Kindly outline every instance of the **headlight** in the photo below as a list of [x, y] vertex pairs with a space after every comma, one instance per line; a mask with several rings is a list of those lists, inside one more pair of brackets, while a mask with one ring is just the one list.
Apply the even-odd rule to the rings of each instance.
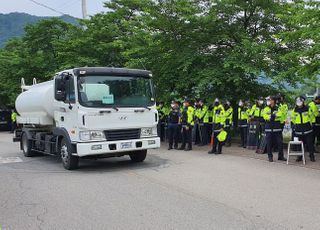
[[79, 135], [80, 140], [85, 141], [102, 141], [106, 140], [106, 139], [105, 135], [103, 131], [81, 131], [80, 130]]
[[142, 139], [144, 137], [148, 137], [157, 136], [157, 128], [155, 127], [153, 128], [141, 128], [141, 135]]

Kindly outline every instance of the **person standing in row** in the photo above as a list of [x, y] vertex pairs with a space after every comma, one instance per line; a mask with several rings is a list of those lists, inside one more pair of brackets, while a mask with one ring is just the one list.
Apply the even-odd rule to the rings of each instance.
[[250, 111], [251, 110], [247, 108], [245, 104], [242, 100], [240, 100], [238, 106], [239, 104], [238, 111], [238, 125], [240, 132], [241, 142], [240, 147], [246, 148], [247, 144], [248, 123], [248, 122]]
[[168, 109], [165, 106], [163, 101], [160, 101], [158, 107], [157, 105], [157, 109], [159, 114], [158, 133], [159, 137], [160, 135], [160, 139], [162, 142], [165, 141], [166, 137], [166, 122], [168, 113]]
[[199, 126], [200, 146], [203, 146], [208, 144], [208, 124], [209, 120], [208, 107], [204, 104], [204, 100], [199, 100], [199, 105], [197, 115], [198, 121]]
[[259, 97], [258, 101], [257, 99], [255, 106], [254, 104], [251, 109], [249, 114], [250, 118], [249, 129], [249, 137], [248, 141], [247, 146], [250, 149], [257, 149], [260, 144], [260, 139], [261, 141], [262, 134], [264, 131], [264, 126], [265, 122], [263, 117], [264, 101], [263, 97]]
[[233, 109], [231, 105], [230, 101], [227, 100], [224, 106], [225, 114], [224, 112], [225, 120], [225, 131], [227, 132], [226, 147], [230, 147], [231, 145], [231, 129], [233, 122]]
[[288, 114], [288, 105], [289, 104], [285, 103], [285, 99], [284, 95], [280, 94], [279, 95], [278, 100], [279, 108], [282, 112], [283, 116], [281, 120], [282, 129], [284, 129], [285, 124]]
[[177, 102], [176, 101], [172, 101], [171, 106], [171, 111], [169, 112], [168, 119], [168, 137], [169, 145], [168, 150], [174, 149], [178, 149], [179, 133], [179, 123], [181, 115], [180, 113], [180, 109]]
[[272, 151], [273, 145], [273, 141], [275, 141], [276, 146], [279, 152], [278, 155], [278, 160], [285, 161], [283, 150], [283, 146], [282, 129], [281, 120], [283, 119], [283, 115], [281, 110], [280, 110], [276, 104], [277, 97], [273, 96], [267, 98], [267, 106], [264, 108], [263, 113], [263, 117], [266, 122], [265, 127], [267, 150], [269, 162], [273, 162], [273, 156]]
[[[223, 131], [225, 126], [225, 121], [224, 112], [225, 114], [224, 108], [220, 103], [220, 101], [217, 97], [214, 102], [214, 105], [212, 111], [212, 134], [213, 140], [212, 149], [207, 153], [210, 154], [221, 154], [222, 150], [222, 147], [224, 143], [218, 140], [218, 137], [221, 131]], [[217, 149], [218, 146], [218, 151]]]
[[[313, 110], [309, 107], [305, 105], [305, 98], [301, 96], [297, 98], [296, 99], [296, 106], [293, 111], [291, 117], [291, 118], [293, 125], [294, 135], [300, 139], [306, 146], [309, 152], [310, 160], [314, 162], [315, 160], [314, 151], [315, 153], [313, 138], [313, 134], [312, 121], [314, 114], [313, 115]], [[297, 158], [297, 162], [302, 160], [302, 156], [301, 156]]]
[[256, 102], [256, 104], [252, 106], [250, 113], [250, 115], [252, 119], [252, 120], [262, 123], [264, 123], [263, 113], [264, 105], [264, 99], [263, 97], [259, 97], [259, 98]]
[[200, 109], [199, 107], [199, 103], [198, 99], [194, 99], [194, 106], [193, 104], [194, 112], [194, 124], [192, 132], [192, 140], [195, 145], [197, 145], [201, 143], [199, 123], [199, 113]]
[[17, 115], [18, 115], [15, 109], [13, 109], [11, 113], [11, 133], [15, 133], [14, 132], [17, 128]]
[[[179, 150], [183, 150], [188, 151], [192, 150], [192, 130], [194, 123], [194, 108], [190, 105], [190, 101], [187, 99], [186, 98], [183, 104], [183, 109], [181, 117], [182, 129], [181, 131], [182, 135], [182, 144]], [[185, 146], [188, 145], [188, 147]]]

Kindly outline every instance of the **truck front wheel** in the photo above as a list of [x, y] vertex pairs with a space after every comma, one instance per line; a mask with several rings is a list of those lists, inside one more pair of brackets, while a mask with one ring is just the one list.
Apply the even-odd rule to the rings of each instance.
[[21, 148], [25, 157], [30, 157], [35, 156], [35, 154], [32, 150], [32, 141], [28, 139], [27, 135], [24, 131], [21, 136]]
[[67, 142], [65, 138], [64, 137], [61, 141], [60, 146], [60, 153], [62, 161], [63, 167], [68, 170], [72, 170], [78, 168], [79, 159], [77, 156], [73, 156], [71, 150], [70, 146]]
[[136, 162], [143, 162], [145, 159], [147, 154], [147, 150], [139, 150], [141, 151], [136, 151], [130, 154], [129, 154], [131, 161]]

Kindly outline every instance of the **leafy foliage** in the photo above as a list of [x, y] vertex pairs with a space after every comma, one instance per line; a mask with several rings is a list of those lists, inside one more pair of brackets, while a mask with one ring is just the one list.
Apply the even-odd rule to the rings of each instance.
[[[140, 68], [146, 68], [153, 72], [159, 98], [167, 100], [184, 96], [205, 97], [212, 100], [213, 97], [228, 98], [234, 100], [241, 98], [253, 98], [259, 95], [266, 95], [283, 89], [281, 82], [286, 81], [293, 85], [307, 77], [312, 81], [319, 73], [319, 3], [315, 1], [305, 1], [299, 0], [294, 2], [263, 0], [221, 0], [217, 1], [203, 0], [113, 0], [104, 4], [109, 10], [82, 21], [78, 27], [56, 19], [41, 21], [37, 24], [26, 26], [24, 37], [11, 40], [0, 52], [0, 97], [3, 103], [13, 103], [15, 96], [19, 91], [18, 87], [20, 78], [24, 77], [30, 82], [33, 77], [39, 78], [43, 81], [49, 79], [56, 71], [77, 66], [106, 66]], [[259, 76], [267, 76], [273, 79], [273, 84], [263, 84], [257, 80]]]

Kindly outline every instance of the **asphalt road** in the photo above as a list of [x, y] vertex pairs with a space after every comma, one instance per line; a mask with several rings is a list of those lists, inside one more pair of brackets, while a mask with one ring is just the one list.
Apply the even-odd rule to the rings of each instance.
[[42, 156], [26, 159], [19, 150], [19, 144], [11, 142], [11, 135], [0, 132], [0, 230], [45, 229], [86, 229], [113, 229], [238, 229], [320, 229], [320, 171], [318, 170], [279, 163], [227, 154], [237, 148], [225, 150], [225, 154], [217, 156], [205, 154], [206, 148], [195, 148], [193, 152], [175, 151], [167, 151], [165, 147], [158, 150], [152, 150], [144, 163], [135, 164], [130, 162], [128, 157], [97, 160], [82, 160], [77, 171], [64, 171], [59, 160], [51, 156]]

